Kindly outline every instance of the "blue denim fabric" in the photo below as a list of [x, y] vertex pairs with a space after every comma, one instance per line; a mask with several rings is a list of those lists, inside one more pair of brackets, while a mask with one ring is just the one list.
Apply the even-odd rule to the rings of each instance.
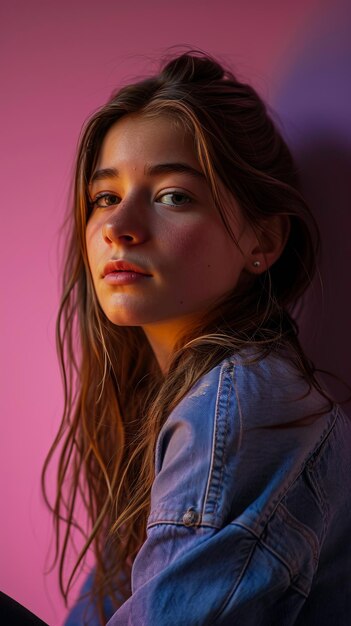
[[[132, 595], [108, 621], [108, 626], [340, 626], [351, 625], [351, 422], [337, 405], [330, 411], [325, 412], [326, 400], [315, 390], [309, 391], [307, 383], [288, 360], [272, 355], [256, 363], [247, 364], [237, 355], [225, 360], [200, 379], [169, 416], [159, 435], [155, 457], [156, 473], [151, 496], [151, 506], [146, 540], [135, 560], [132, 572]], [[65, 625], [82, 624], [69, 616]], [[98, 625], [92, 616], [88, 626]], [[322, 415], [311, 417], [312, 413], [321, 411]]]
[[[70, 612], [65, 622], [65, 625], [74, 626], [98, 626], [100, 623], [98, 617], [97, 607], [95, 603], [90, 603], [89, 598], [84, 598], [80, 597], [79, 601], [75, 605]], [[93, 570], [86, 579], [80, 591], [80, 596], [91, 590], [93, 582], [94, 570]], [[107, 616], [112, 616], [114, 612], [114, 609], [110, 598], [105, 598], [104, 603], [104, 609]]]

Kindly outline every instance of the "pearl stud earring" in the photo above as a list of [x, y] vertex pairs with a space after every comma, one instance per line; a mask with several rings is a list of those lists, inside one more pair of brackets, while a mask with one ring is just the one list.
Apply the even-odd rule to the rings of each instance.
[[253, 261], [252, 265], [255, 267], [259, 267], [261, 264], [262, 263], [258, 260], [254, 260], [256, 261]]

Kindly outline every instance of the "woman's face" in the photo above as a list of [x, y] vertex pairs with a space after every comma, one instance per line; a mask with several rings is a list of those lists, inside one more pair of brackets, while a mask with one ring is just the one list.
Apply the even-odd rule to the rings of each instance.
[[122, 118], [109, 131], [105, 137], [89, 189], [93, 207], [86, 229], [86, 240], [89, 264], [98, 300], [109, 320], [118, 325], [140, 326], [147, 330], [150, 326], [170, 324], [181, 329], [183, 322], [192, 316], [200, 314], [218, 298], [236, 286], [245, 267], [249, 269], [253, 259], [248, 259], [253, 243], [253, 234], [243, 221], [238, 207], [228, 193], [227, 200], [231, 205], [232, 228], [245, 256], [236, 246], [226, 230], [212, 199], [209, 188], [195, 155], [193, 138], [166, 116], [153, 119], [134, 114]]

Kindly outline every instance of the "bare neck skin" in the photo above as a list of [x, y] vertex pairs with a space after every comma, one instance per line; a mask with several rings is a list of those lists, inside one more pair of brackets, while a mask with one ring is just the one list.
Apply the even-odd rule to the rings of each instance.
[[163, 374], [166, 375], [168, 371], [172, 355], [176, 344], [182, 334], [190, 329], [197, 316], [193, 315], [184, 316], [183, 320], [168, 320], [164, 322], [158, 322], [154, 324], [148, 324], [143, 327], [144, 332], [153, 351], [156, 359]]

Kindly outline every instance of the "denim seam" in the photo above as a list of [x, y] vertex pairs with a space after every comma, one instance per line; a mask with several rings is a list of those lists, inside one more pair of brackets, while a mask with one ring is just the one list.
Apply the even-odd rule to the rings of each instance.
[[[228, 368], [228, 360], [226, 360], [222, 366], [220, 374], [217, 392], [216, 404], [214, 418], [214, 425], [212, 443], [211, 460], [207, 482], [202, 510], [201, 519], [206, 515], [206, 510], [210, 494], [213, 494], [214, 501], [212, 510], [209, 514], [215, 521], [221, 492], [222, 479], [224, 470], [223, 455], [226, 445], [226, 434], [228, 430], [228, 408], [231, 391], [231, 384], [227, 393], [226, 404], [224, 411], [224, 417], [223, 424], [221, 424], [223, 411], [222, 403], [225, 386], [226, 378], [229, 370], [233, 369], [231, 363]], [[221, 459], [218, 449], [220, 442], [221, 438], [224, 444], [222, 448], [222, 457]], [[216, 472], [218, 471], [218, 477], [214, 485]]]
[[319, 469], [319, 461], [321, 460], [325, 448], [329, 442], [329, 435], [331, 435], [336, 425], [337, 418], [339, 414], [339, 410], [336, 406], [335, 419], [329, 434], [322, 443], [316, 452], [313, 459], [311, 459], [306, 468], [307, 474], [312, 486], [314, 489], [323, 513], [323, 528], [324, 536], [326, 534], [330, 517], [330, 510], [327, 499]]
[[324, 447], [328, 442], [328, 438], [334, 429], [336, 425], [336, 421], [340, 414], [339, 412], [339, 408], [336, 404], [331, 412], [331, 416], [334, 418], [330, 425], [327, 426], [319, 442], [314, 451], [311, 455], [307, 465], [312, 469], [316, 465], [317, 465], [323, 453]]
[[[312, 467], [307, 466], [307, 472], [311, 483], [314, 488], [317, 495], [319, 504], [320, 504], [323, 511], [324, 517], [327, 518], [328, 516], [328, 509], [326, 501], [326, 495], [322, 485], [322, 481], [317, 465], [313, 465]], [[318, 482], [317, 477], [319, 480]]]
[[206, 487], [203, 504], [201, 515], [201, 520], [204, 518], [206, 506], [210, 485], [212, 473], [212, 469], [214, 464], [215, 448], [215, 443], [217, 423], [217, 409], [219, 401], [220, 395], [220, 391], [222, 383], [223, 366], [222, 366], [219, 374], [219, 378], [217, 390], [216, 401], [214, 416], [214, 425], [212, 438], [211, 455], [211, 460], [209, 468]]
[[307, 594], [299, 588], [296, 584], [292, 583], [291, 582], [290, 588], [302, 595], [307, 599], [309, 594]]
[[[302, 535], [309, 544], [312, 550], [315, 566], [317, 565], [319, 556], [319, 543], [317, 537], [315, 537], [313, 531], [299, 524], [298, 520], [294, 517], [290, 513], [283, 504], [280, 504], [277, 508], [276, 514], [281, 518], [283, 522], [288, 524]], [[272, 547], [258, 534], [251, 528], [240, 522], [231, 522], [231, 525], [241, 527], [255, 537], [257, 541], [269, 551], [286, 566], [289, 572], [291, 581], [295, 580], [295, 588], [303, 595], [307, 597], [306, 592], [301, 587], [296, 584], [296, 576], [299, 575], [299, 567], [290, 563]], [[265, 531], [269, 525], [269, 522], [265, 528]]]
[[260, 535], [257, 533], [250, 527], [241, 522], [235, 521], [233, 521], [229, 523], [229, 526], [237, 526], [244, 529], [245, 530], [251, 534], [258, 540], [260, 540]]
[[328, 423], [315, 446], [313, 450], [305, 460], [297, 474], [292, 477], [290, 481], [285, 484], [268, 507], [264, 515], [260, 521], [261, 524], [264, 528], [274, 514], [277, 508], [293, 484], [298, 480], [305, 470], [309, 462], [319, 449], [324, 441], [326, 440], [334, 428], [338, 411], [333, 410], [330, 415], [334, 417], [333, 422]]
[[[218, 445], [215, 445], [215, 454], [217, 458], [218, 462], [216, 465], [218, 467], [219, 475], [217, 486], [217, 497], [215, 501], [214, 512], [214, 517], [216, 518], [218, 510], [219, 503], [221, 492], [221, 486], [223, 483], [224, 463], [224, 459], [226, 458], [226, 451], [228, 436], [227, 438], [228, 428], [228, 410], [232, 387], [231, 385], [227, 394], [227, 398], [224, 416], [224, 421], [222, 427], [222, 458], [220, 458], [220, 452], [218, 449]], [[216, 444], [219, 444], [219, 427], [216, 431]], [[229, 368], [228, 370], [227, 374], [230, 374]]]
[[289, 573], [290, 579], [290, 586], [294, 586], [294, 589], [298, 591], [302, 595], [307, 598], [309, 594], [296, 584], [296, 576], [291, 569], [290, 564], [277, 552], [273, 548], [268, 545], [261, 539], [258, 543], [275, 557], [279, 561], [285, 566]]
[[243, 578], [251, 560], [254, 552], [256, 548], [258, 541], [256, 539], [249, 553], [245, 563], [243, 566], [241, 571], [235, 584], [233, 589], [228, 593], [226, 597], [223, 601], [221, 606], [218, 611], [214, 617], [214, 620], [218, 619], [225, 609], [233, 595], [234, 595], [242, 579]]
[[318, 539], [313, 530], [308, 527], [300, 522], [296, 517], [292, 515], [286, 506], [281, 503], [277, 509], [276, 514], [280, 517], [282, 521], [301, 534], [309, 544], [312, 550], [313, 556], [315, 563], [319, 562], [318, 561], [319, 555], [319, 543]]
[[[158, 519], [147, 524], [147, 529], [148, 529], [157, 525], [171, 525], [187, 527], [192, 528], [209, 528], [217, 530], [221, 530], [221, 527], [218, 523], [217, 525], [206, 522], [195, 522], [191, 527], [187, 526], [184, 522], [165, 519]], [[179, 513], [177, 511], [177, 516]]]
[[[237, 526], [244, 529], [255, 537], [256, 543], [261, 545], [281, 562], [285, 566], [288, 571], [290, 576], [290, 580], [293, 581], [295, 576], [289, 563], [277, 552], [270, 546], [258, 535], [252, 529], [241, 523], [233, 522], [229, 525]], [[296, 589], [303, 595], [307, 597], [304, 591], [303, 591], [298, 587], [296, 585]], [[291, 582], [292, 586], [294, 584]]]
[[[258, 539], [254, 533], [252, 533], [256, 539], [250, 551], [247, 559], [233, 588], [230, 593], [226, 597], [214, 618], [215, 620], [219, 618], [225, 609], [231, 599], [235, 594], [240, 584], [243, 579], [251, 561], [254, 553], [258, 545], [261, 545], [265, 549], [271, 553], [273, 557], [281, 563], [287, 570], [289, 574], [290, 580], [290, 587], [292, 587], [292, 573], [287, 563], [278, 555], [273, 552], [262, 540], [263, 539]], [[294, 585], [294, 589], [298, 591], [303, 597], [307, 597], [307, 595]], [[230, 525], [236, 525], [241, 526], [240, 524], [233, 523]]]
[[237, 452], [239, 451], [241, 446], [243, 434], [243, 416], [241, 407], [240, 394], [238, 393], [237, 380], [236, 381], [237, 368], [235, 364], [233, 364], [232, 376], [232, 380], [233, 386], [235, 393], [237, 406], [239, 422], [239, 433], [237, 446], [236, 451]]

